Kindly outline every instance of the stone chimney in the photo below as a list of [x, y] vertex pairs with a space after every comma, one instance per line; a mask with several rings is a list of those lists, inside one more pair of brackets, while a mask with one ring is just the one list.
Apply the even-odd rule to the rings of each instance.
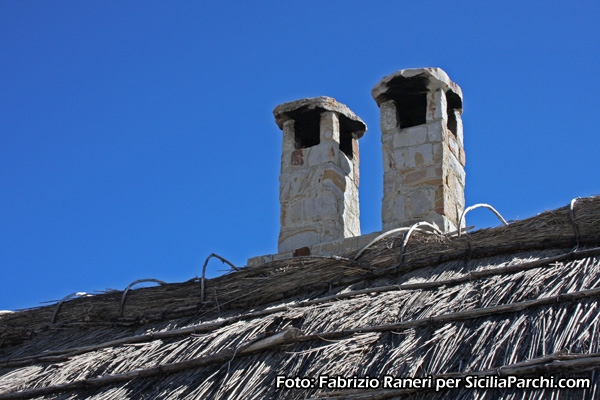
[[300, 249], [312, 245], [360, 235], [358, 187], [359, 183], [359, 162], [358, 139], [364, 135], [366, 127], [363, 121], [344, 105], [328, 97], [317, 97], [304, 99], [279, 105], [273, 111], [276, 123], [283, 132], [282, 156], [280, 182], [281, 226], [277, 251], [282, 252]]
[[382, 79], [372, 90], [372, 95], [380, 108], [380, 121], [382, 134], [384, 174], [384, 193], [382, 205], [382, 222], [384, 231], [422, 221], [434, 223], [444, 232], [456, 231], [459, 218], [464, 209], [465, 161], [462, 120], [462, 92], [459, 86], [450, 80], [447, 74], [440, 68], [421, 68], [400, 70]]

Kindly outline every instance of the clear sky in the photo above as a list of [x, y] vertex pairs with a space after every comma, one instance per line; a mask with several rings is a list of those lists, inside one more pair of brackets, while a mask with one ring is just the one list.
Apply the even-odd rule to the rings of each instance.
[[[200, 275], [204, 260], [212, 251], [243, 267], [248, 257], [276, 252], [279, 227], [278, 179], [282, 136], [271, 113], [277, 104], [306, 97], [328, 95], [349, 106], [370, 128], [360, 142], [361, 175], [360, 202], [363, 234], [381, 229], [382, 167], [378, 108], [370, 94], [371, 88], [386, 75], [403, 68], [442, 67], [464, 92], [464, 134], [467, 159], [466, 204], [489, 202], [508, 219], [521, 219], [568, 204], [573, 197], [600, 194], [599, 137], [598, 133], [600, 37], [600, 2], [511, 1], [333, 1], [213, 2], [191, 1], [1, 1], [0, 15], [0, 310], [30, 307], [80, 291], [122, 290], [132, 281], [147, 277], [178, 283]], [[468, 224], [479, 228], [498, 225], [494, 217], [482, 209], [469, 214]], [[209, 264], [210, 277], [225, 268], [216, 259]]]

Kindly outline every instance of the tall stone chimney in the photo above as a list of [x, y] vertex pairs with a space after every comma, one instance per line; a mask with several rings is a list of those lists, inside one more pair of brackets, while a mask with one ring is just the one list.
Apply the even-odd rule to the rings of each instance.
[[359, 184], [359, 162], [358, 139], [364, 135], [366, 127], [363, 121], [344, 105], [328, 97], [317, 97], [304, 99], [282, 104], [273, 109], [276, 123], [283, 132], [282, 156], [280, 182], [281, 226], [277, 251], [282, 252], [299, 249], [312, 245], [360, 235], [358, 188]]
[[400, 70], [382, 79], [372, 90], [372, 95], [380, 108], [384, 173], [384, 194], [382, 206], [382, 218], [383, 230], [406, 226], [421, 221], [435, 223], [443, 232], [456, 231], [460, 215], [464, 211], [465, 157], [463, 142], [462, 109], [462, 92], [459, 86], [450, 80], [447, 74], [440, 68], [421, 68]]

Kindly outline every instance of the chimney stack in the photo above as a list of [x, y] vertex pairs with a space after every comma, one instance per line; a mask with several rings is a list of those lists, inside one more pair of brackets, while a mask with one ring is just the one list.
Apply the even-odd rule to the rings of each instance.
[[281, 226], [277, 251], [282, 252], [299, 249], [312, 245], [360, 235], [358, 190], [359, 182], [359, 162], [358, 139], [364, 135], [366, 127], [363, 121], [344, 105], [328, 97], [319, 97], [299, 100], [279, 105], [273, 111], [277, 125], [283, 130], [283, 140], [280, 182]]
[[382, 79], [372, 90], [372, 95], [380, 108], [384, 173], [384, 193], [382, 205], [382, 222], [384, 231], [413, 224], [422, 220], [436, 224], [443, 232], [456, 231], [460, 215], [464, 211], [465, 161], [462, 120], [462, 92], [459, 86], [450, 80], [447, 74], [440, 68], [421, 68], [400, 70]]

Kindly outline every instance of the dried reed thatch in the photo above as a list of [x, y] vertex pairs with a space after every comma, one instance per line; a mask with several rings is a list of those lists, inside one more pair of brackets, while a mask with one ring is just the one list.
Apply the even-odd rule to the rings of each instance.
[[[51, 325], [56, 305], [0, 315], [0, 399], [44, 398], [53, 399], [91, 398], [96, 399], [137, 398], [192, 399], [206, 398], [359, 399], [407, 398], [492, 399], [592, 398], [600, 389], [600, 312], [600, 217], [600, 198], [580, 199], [576, 204], [504, 226], [451, 237], [414, 233], [401, 257], [402, 235], [377, 242], [354, 262], [355, 253], [337, 257], [300, 257], [240, 270], [205, 282], [204, 301], [199, 280], [129, 291], [120, 317], [121, 291], [65, 300]], [[398, 377], [539, 376], [590, 378], [590, 389], [513, 389], [491, 390], [458, 388], [453, 390], [391, 388], [367, 389], [313, 388], [294, 389], [276, 388], [277, 375], [316, 378], [320, 376]]]

